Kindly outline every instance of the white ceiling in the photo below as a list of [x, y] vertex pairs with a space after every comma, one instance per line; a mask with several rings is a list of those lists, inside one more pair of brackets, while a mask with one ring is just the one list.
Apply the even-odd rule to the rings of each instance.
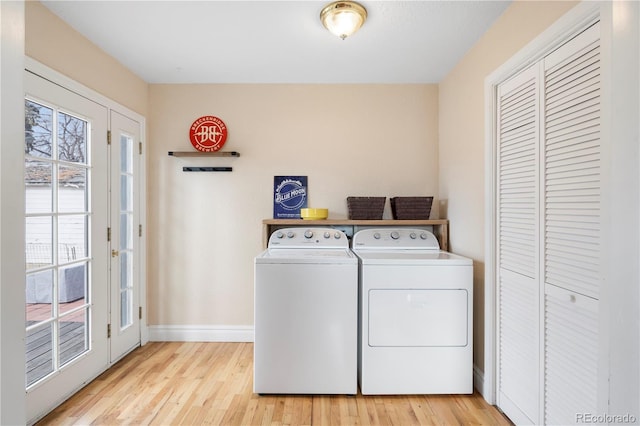
[[148, 83], [437, 83], [448, 73], [509, 5], [509, 1], [383, 1], [361, 0], [368, 12], [368, 18], [361, 30], [344, 41], [326, 32], [319, 19], [320, 10], [330, 1], [149, 1], [77, 1], [43, 0], [45, 6]]

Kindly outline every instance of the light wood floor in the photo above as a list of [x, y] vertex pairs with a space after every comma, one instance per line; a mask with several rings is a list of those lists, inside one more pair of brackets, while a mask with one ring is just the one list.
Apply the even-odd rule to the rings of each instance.
[[479, 395], [435, 396], [260, 396], [252, 393], [252, 357], [253, 345], [249, 343], [196, 343], [156, 342], [137, 349], [39, 422], [40, 425], [89, 425], [144, 424], [167, 425], [191, 425], [210, 424], [233, 425], [499, 425], [512, 424], [496, 408], [489, 405]]

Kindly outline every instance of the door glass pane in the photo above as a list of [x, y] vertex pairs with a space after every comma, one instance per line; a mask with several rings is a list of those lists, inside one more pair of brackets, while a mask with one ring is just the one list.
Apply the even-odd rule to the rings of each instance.
[[132, 324], [132, 312], [131, 295], [130, 291], [126, 290], [121, 290], [121, 313], [120, 320], [121, 324], [120, 325], [121, 329], [122, 329]]
[[59, 329], [60, 343], [59, 347], [60, 353], [60, 365], [62, 366], [83, 353], [89, 349], [88, 322], [88, 308], [83, 309], [61, 317], [59, 323], [60, 331]]
[[86, 173], [86, 169], [84, 168], [62, 165], [58, 165], [58, 211], [63, 213], [70, 212], [85, 212], [87, 208]]
[[52, 153], [53, 115], [53, 109], [29, 100], [25, 100], [25, 153], [29, 156], [35, 157], [52, 158]]
[[26, 385], [29, 386], [54, 371], [53, 344], [53, 332], [54, 323], [46, 323], [32, 329], [27, 329], [26, 336], [26, 349], [27, 353], [26, 366]]
[[133, 295], [132, 291], [133, 285], [133, 200], [133, 164], [132, 160], [133, 156], [133, 139], [125, 135], [121, 135], [120, 140], [120, 155], [121, 159], [120, 166], [120, 242], [119, 246], [120, 252], [120, 281], [119, 285], [120, 291], [120, 327], [122, 329], [133, 324]]
[[42, 321], [51, 319], [53, 314], [51, 301], [54, 289], [53, 274], [53, 269], [46, 270], [26, 275], [26, 328]]
[[123, 135], [120, 140], [121, 145], [120, 148], [121, 164], [120, 168], [121, 172], [128, 173], [132, 173], [133, 169], [133, 164], [132, 160], [133, 154], [133, 140], [129, 137]]
[[132, 214], [128, 213], [120, 213], [120, 250], [128, 249], [132, 249]]
[[80, 306], [86, 304], [87, 286], [87, 266], [85, 262], [78, 264], [73, 264], [59, 269], [58, 288], [59, 313], [63, 314]]
[[121, 313], [120, 317], [121, 321], [120, 328], [124, 328], [132, 324], [132, 312], [133, 310], [131, 288], [132, 290], [132, 252], [128, 251], [120, 252], [120, 291]]
[[26, 190], [25, 194], [26, 198], [26, 213], [51, 213], [53, 208], [52, 173], [52, 166], [51, 162], [47, 162], [32, 160], [25, 161], [25, 182]]
[[27, 217], [25, 221], [26, 245], [26, 269], [32, 269], [53, 264], [52, 233], [53, 233], [52, 220], [52, 216], [37, 217]]
[[120, 265], [121, 271], [120, 288], [123, 289], [130, 287], [131, 280], [132, 276], [132, 263], [131, 259], [132, 253], [130, 252], [120, 252]]
[[80, 163], [86, 163], [87, 122], [67, 114], [60, 112], [58, 115], [58, 137], [57, 141], [58, 155], [59, 160]]
[[132, 189], [132, 176], [123, 174], [121, 177], [121, 210], [132, 210], [132, 200], [133, 196]]
[[88, 217], [85, 215], [66, 215], [58, 217], [58, 234], [60, 263], [66, 263], [88, 257], [87, 246], [88, 237], [87, 228], [87, 223]]

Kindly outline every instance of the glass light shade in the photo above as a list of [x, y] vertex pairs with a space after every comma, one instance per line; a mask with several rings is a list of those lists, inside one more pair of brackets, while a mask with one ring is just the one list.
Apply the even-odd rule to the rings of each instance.
[[366, 9], [358, 3], [347, 1], [337, 1], [325, 7], [320, 14], [320, 18], [324, 26], [333, 34], [343, 39], [353, 34], [362, 26], [366, 19], [367, 15]]

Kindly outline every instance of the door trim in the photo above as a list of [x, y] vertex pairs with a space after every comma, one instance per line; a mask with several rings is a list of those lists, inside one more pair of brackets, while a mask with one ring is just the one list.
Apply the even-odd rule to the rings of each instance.
[[485, 82], [485, 243], [485, 274], [484, 278], [485, 294], [484, 360], [483, 382], [475, 385], [488, 403], [495, 405], [497, 392], [497, 369], [496, 365], [497, 355], [497, 287], [495, 282], [497, 275], [496, 241], [497, 231], [496, 225], [497, 221], [496, 208], [497, 197], [496, 162], [496, 125], [497, 87], [503, 82], [537, 61], [600, 18], [601, 12], [601, 4], [584, 1], [577, 5], [539, 35], [493, 72], [486, 77]]

